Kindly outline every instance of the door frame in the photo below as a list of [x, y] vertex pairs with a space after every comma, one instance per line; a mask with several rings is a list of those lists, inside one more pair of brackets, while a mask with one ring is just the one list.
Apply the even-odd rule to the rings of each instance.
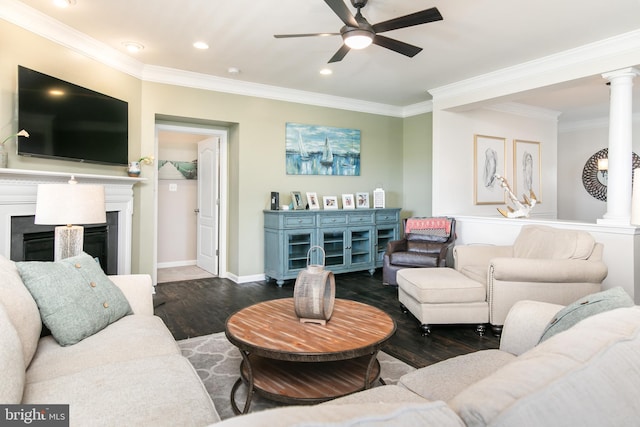
[[[228, 136], [229, 130], [223, 127], [209, 126], [201, 126], [187, 123], [183, 124], [173, 123], [169, 124], [161, 121], [156, 121], [155, 126], [155, 153], [157, 159], [158, 147], [158, 134], [160, 130], [201, 135], [205, 137], [218, 137], [220, 141], [219, 146], [219, 159], [218, 182], [219, 189], [218, 212], [218, 277], [224, 278], [228, 277], [227, 245], [228, 203]], [[154, 203], [155, 207], [154, 224], [155, 233], [158, 234], [158, 174], [154, 173], [154, 184], [156, 191], [154, 191]], [[156, 243], [153, 249], [153, 271], [154, 283], [157, 283], [158, 247], [156, 238]]]

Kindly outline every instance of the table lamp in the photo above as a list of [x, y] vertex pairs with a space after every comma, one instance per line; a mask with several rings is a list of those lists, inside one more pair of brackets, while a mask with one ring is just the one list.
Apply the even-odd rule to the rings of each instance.
[[50, 225], [56, 225], [54, 235], [54, 261], [78, 255], [83, 252], [84, 228], [78, 224], [98, 224], [106, 222], [106, 215], [104, 189], [103, 185], [78, 184], [73, 175], [67, 184], [39, 184], [37, 190], [35, 224]]

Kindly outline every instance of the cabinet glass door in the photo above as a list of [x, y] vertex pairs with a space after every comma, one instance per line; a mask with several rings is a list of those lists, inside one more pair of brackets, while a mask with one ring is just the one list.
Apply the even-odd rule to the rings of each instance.
[[306, 268], [307, 264], [307, 254], [313, 243], [312, 239], [313, 233], [312, 231], [286, 231], [286, 241], [287, 245], [285, 249], [287, 252], [287, 271], [296, 270], [300, 270]]
[[386, 250], [387, 246], [389, 242], [398, 239], [398, 226], [378, 226], [377, 234], [376, 251], [376, 263], [377, 267], [382, 266], [384, 254]]
[[325, 252], [325, 266], [330, 267], [345, 266], [345, 252], [346, 242], [344, 229], [327, 229], [321, 231], [321, 240], [320, 244]]
[[365, 264], [370, 264], [372, 260], [372, 228], [366, 228], [362, 229], [352, 228], [350, 231], [350, 242], [349, 246], [350, 252], [350, 265]]

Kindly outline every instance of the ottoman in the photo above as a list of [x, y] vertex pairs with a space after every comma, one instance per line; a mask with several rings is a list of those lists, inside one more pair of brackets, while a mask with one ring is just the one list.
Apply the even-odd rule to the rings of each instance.
[[476, 331], [482, 337], [489, 319], [489, 313], [485, 285], [467, 277], [453, 268], [412, 268], [399, 270], [397, 276], [399, 299], [403, 312], [409, 312], [420, 321], [423, 335], [429, 335], [431, 331], [431, 324], [477, 324]]

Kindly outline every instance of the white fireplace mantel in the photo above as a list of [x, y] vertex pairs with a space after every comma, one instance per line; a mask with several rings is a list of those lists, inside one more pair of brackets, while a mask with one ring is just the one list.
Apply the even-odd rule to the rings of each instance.
[[118, 274], [129, 274], [131, 270], [131, 247], [133, 204], [133, 186], [146, 178], [134, 178], [122, 176], [98, 175], [79, 173], [70, 173], [12, 169], [0, 169], [0, 254], [9, 259], [11, 248], [11, 217], [35, 215], [37, 184], [56, 183], [66, 183], [72, 175], [79, 183], [96, 184], [102, 184], [105, 188], [105, 199], [107, 212], [118, 212]]

